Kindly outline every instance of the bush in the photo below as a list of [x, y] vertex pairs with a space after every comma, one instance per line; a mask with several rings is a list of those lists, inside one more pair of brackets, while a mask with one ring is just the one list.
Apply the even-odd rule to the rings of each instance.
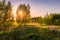
[[19, 27], [13, 30], [5, 31], [0, 31], [0, 40], [59, 40], [60, 34], [60, 32], [56, 31], [51, 31], [45, 28], [41, 28], [33, 27]]

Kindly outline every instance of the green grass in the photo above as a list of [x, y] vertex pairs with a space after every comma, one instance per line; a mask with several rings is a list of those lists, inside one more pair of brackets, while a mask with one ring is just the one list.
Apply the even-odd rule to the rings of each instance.
[[46, 28], [42, 28], [34, 26], [22, 26], [24, 27], [21, 26], [14, 29], [10, 30], [1, 30], [0, 33], [0, 40], [59, 40], [60, 36], [60, 31], [50, 30]]
[[[22, 23], [22, 24], [17, 24], [17, 23], [14, 23], [14, 25], [17, 25], [17, 26], [13, 26], [13, 27], [3, 27], [3, 29], [2, 30], [0, 29], [0, 40], [59, 40], [60, 39], [60, 26], [53, 26], [53, 25], [42, 25], [38, 23], [26, 23], [26, 24], [24, 24]], [[7, 30], [5, 30], [6, 28], [8, 28]], [[3, 30], [4, 29], [4, 30]], [[52, 30], [53, 29], [53, 30]]]

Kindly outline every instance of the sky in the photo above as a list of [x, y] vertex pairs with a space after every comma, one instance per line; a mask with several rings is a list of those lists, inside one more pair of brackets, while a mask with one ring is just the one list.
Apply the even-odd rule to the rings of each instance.
[[[42, 17], [48, 13], [48, 14], [53, 13], [60, 13], [60, 0], [10, 0], [12, 4], [13, 9], [13, 13], [16, 13], [16, 10], [19, 4], [29, 4], [31, 8], [30, 10], [31, 12], [31, 16], [33, 17], [42, 16]], [[7, 1], [9, 0], [5, 0]]]

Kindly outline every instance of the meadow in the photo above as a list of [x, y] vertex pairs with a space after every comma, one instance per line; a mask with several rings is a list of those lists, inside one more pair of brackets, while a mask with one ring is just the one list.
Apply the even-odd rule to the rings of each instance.
[[[50, 28], [49, 29], [47, 25], [40, 25], [41, 26], [31, 25], [31, 23], [29, 24], [27, 23], [26, 25], [22, 25], [21, 24], [18, 27], [5, 27], [4, 29], [3, 28], [2, 29], [0, 28], [0, 40], [59, 40], [60, 39], [60, 26], [50, 26]], [[39, 25], [38, 23], [37, 25]], [[35, 23], [36, 24], [36, 23]], [[57, 27], [57, 28], [56, 28]]]
[[[16, 2], [19, 2], [20, 3], [19, 1], [21, 1], [21, 0], [18, 0], [18, 1], [14, 0], [12, 1], [12, 0], [8, 0], [8, 1], [7, 0], [0, 0], [0, 40], [60, 40], [60, 13], [58, 13], [56, 12], [56, 13], [55, 12], [53, 13], [53, 12], [50, 13], [49, 12], [46, 15], [44, 15], [44, 17], [41, 16], [37, 16], [37, 17], [32, 17], [31, 13], [32, 11], [34, 11], [34, 13], [32, 13], [33, 14], [35, 15], [35, 11], [34, 10], [38, 8], [39, 9], [40, 7], [39, 6], [40, 4], [39, 4], [40, 2], [39, 3], [37, 2], [39, 4], [37, 7], [35, 7], [36, 5], [34, 7], [32, 6], [30, 7], [29, 1], [27, 1], [28, 2], [28, 4], [26, 4], [24, 3], [24, 4], [19, 4], [19, 5], [17, 5], [17, 8], [15, 8], [16, 7]], [[38, 10], [36, 10], [37, 13], [36, 14], [38, 14], [38, 15], [41, 14], [40, 11], [39, 12], [37, 12]], [[35, 4], [34, 1], [37, 1], [35, 0], [33, 1], [33, 4]], [[32, 11], [30, 10], [31, 8], [32, 7], [32, 9], [34, 9], [34, 10], [32, 10]], [[44, 14], [44, 11], [41, 12]], [[14, 10], [13, 10], [13, 6], [14, 6]], [[50, 3], [50, 1], [48, 3]], [[48, 9], [50, 9], [49, 7]], [[42, 9], [40, 9], [41, 11]], [[54, 3], [54, 4], [56, 4]], [[33, 5], [31, 4], [31, 5]], [[45, 7], [45, 5], [44, 6]], [[59, 6], [57, 5], [57, 6]], [[25, 1], [25, 0], [24, 0]], [[32, 1], [32, 0], [31, 0]], [[45, 2], [45, 1], [44, 1]], [[15, 3], [15, 4], [14, 3]], [[18, 3], [17, 3], [18, 4]], [[47, 3], [46, 3], [47, 4]], [[51, 4], [52, 5], [52, 4]], [[47, 7], [46, 7], [47, 8]], [[55, 7], [54, 7], [55, 8]], [[44, 9], [44, 8], [43, 8]], [[55, 10], [55, 9], [54, 9]], [[31, 12], [30, 11], [31, 11]], [[47, 12], [47, 11], [46, 11]], [[39, 13], [39, 14], [38, 13]]]

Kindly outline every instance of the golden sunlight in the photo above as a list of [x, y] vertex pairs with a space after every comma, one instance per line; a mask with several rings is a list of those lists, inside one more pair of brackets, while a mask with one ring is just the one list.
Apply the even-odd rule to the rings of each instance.
[[22, 15], [22, 11], [20, 11], [19, 14]]
[[16, 22], [16, 10], [13, 10], [13, 17]]
[[14, 19], [16, 22], [16, 13], [14, 13]]
[[20, 18], [23, 18], [23, 12], [21, 11], [19, 11]]

